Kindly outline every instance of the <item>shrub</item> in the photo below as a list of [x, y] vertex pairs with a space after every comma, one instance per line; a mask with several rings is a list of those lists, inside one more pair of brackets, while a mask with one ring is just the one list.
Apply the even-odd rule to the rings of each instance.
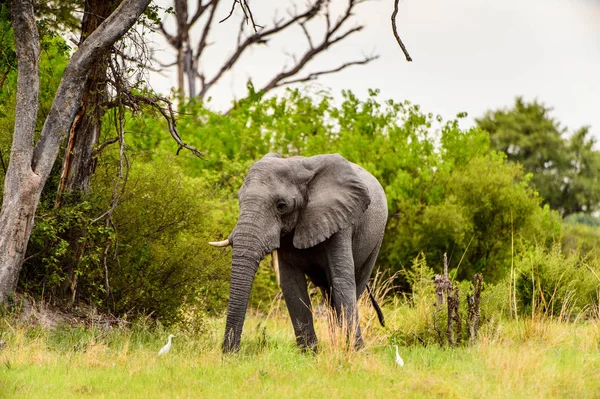
[[[512, 236], [531, 242], [548, 242], [560, 232], [559, 218], [548, 209], [539, 207], [540, 199], [528, 185], [528, 178], [519, 166], [507, 163], [504, 156], [491, 150], [487, 133], [478, 129], [462, 130], [456, 120], [444, 123], [440, 117], [423, 113], [419, 106], [407, 102], [381, 101], [376, 90], [371, 90], [367, 99], [361, 101], [352, 92], [343, 92], [344, 100], [338, 107], [326, 96], [314, 99], [298, 90], [289, 90], [286, 95], [266, 99], [251, 90], [251, 95], [239, 104], [226, 116], [211, 112], [199, 104], [189, 104], [182, 115], [178, 126], [180, 134], [207, 154], [204, 161], [189, 156], [182, 160], [182, 172], [191, 177], [198, 177], [214, 188], [215, 198], [219, 198], [218, 208], [235, 209], [236, 193], [250, 165], [268, 152], [278, 152], [284, 155], [311, 155], [336, 152], [361, 165], [379, 179], [386, 191], [390, 216], [379, 260], [381, 269], [400, 270], [421, 252], [426, 254], [434, 270], [440, 272], [443, 252], [451, 254], [450, 261], [454, 267], [462, 257], [458, 278], [470, 278], [476, 272], [484, 272], [488, 281], [499, 281], [505, 274], [510, 262]], [[135, 147], [152, 153], [153, 160], [174, 149], [164, 123], [147, 116], [130, 122], [130, 131], [149, 131], [149, 135], [134, 135], [132, 142]], [[223, 228], [220, 235], [225, 236], [230, 232]]]
[[547, 316], [556, 317], [562, 320], [568, 320], [581, 315], [595, 302], [600, 286], [600, 266], [597, 261], [589, 262], [581, 258], [576, 254], [564, 254], [557, 242], [549, 249], [539, 246], [524, 249], [515, 259], [515, 267], [519, 274], [516, 285], [521, 311], [532, 314], [540, 313]]
[[[101, 166], [96, 174], [88, 201], [82, 204], [50, 211], [34, 227], [27, 263], [21, 279], [21, 286], [60, 301], [72, 296], [88, 300], [104, 310], [119, 314], [152, 314], [167, 324], [189, 316], [192, 308], [200, 316], [205, 313], [220, 313], [224, 307], [227, 290], [229, 260], [207, 244], [220, 228], [215, 224], [219, 217], [212, 218], [207, 186], [201, 180], [182, 176], [175, 161], [168, 159], [137, 163], [131, 169], [128, 182], [109, 223], [103, 220], [93, 221], [98, 215], [109, 209], [113, 195], [110, 167]], [[183, 305], [186, 311], [178, 311]]]

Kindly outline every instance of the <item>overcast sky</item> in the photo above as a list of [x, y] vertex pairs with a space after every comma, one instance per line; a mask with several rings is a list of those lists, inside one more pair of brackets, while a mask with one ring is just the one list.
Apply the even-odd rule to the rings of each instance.
[[[351, 67], [338, 74], [325, 76], [319, 80], [319, 86], [330, 89], [333, 95], [339, 97], [342, 89], [350, 89], [360, 97], [366, 97], [368, 88], [379, 88], [383, 99], [407, 100], [420, 105], [424, 111], [440, 114], [447, 120], [463, 110], [468, 113], [467, 125], [487, 110], [511, 106], [516, 96], [521, 95], [527, 100], [537, 99], [554, 108], [553, 116], [571, 131], [587, 124], [600, 142], [600, 0], [401, 0], [397, 21], [400, 34], [414, 61], [407, 63], [391, 32], [390, 17], [394, 2], [385, 0], [363, 3], [356, 11], [356, 21], [367, 27], [308, 66], [307, 71], [333, 67], [343, 60], [360, 59], [363, 54], [378, 54], [381, 58], [365, 66]], [[212, 109], [226, 109], [233, 98], [244, 97], [246, 80], [251, 76], [258, 88], [292, 59], [283, 54], [306, 46], [306, 40], [299, 29], [275, 42], [248, 52], [237, 68], [210, 92]], [[202, 61], [209, 74], [221, 66], [222, 61], [232, 50], [238, 24], [232, 20], [219, 25], [211, 38], [212, 44]], [[272, 22], [274, 11], [282, 15], [289, 6], [273, 9], [273, 0], [252, 0], [251, 5], [256, 21], [268, 27]], [[152, 76], [152, 84], [157, 89], [168, 92], [176, 81], [174, 72], [164, 77]], [[168, 48], [156, 37], [159, 57], [166, 63], [170, 58]], [[218, 12], [217, 19], [227, 14], [230, 2], [224, 1], [228, 5]]]

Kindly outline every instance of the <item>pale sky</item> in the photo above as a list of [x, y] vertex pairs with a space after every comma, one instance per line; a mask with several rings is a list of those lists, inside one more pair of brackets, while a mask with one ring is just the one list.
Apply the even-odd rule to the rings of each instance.
[[[600, 142], [600, 0], [401, 0], [397, 21], [399, 32], [414, 61], [407, 63], [392, 34], [390, 20], [393, 0], [367, 2], [357, 7], [356, 20], [367, 27], [308, 65], [307, 72], [335, 67], [342, 60], [361, 59], [363, 54], [378, 54], [380, 58], [365, 66], [354, 66], [339, 73], [320, 77], [317, 87], [328, 88], [335, 97], [341, 97], [341, 89], [350, 89], [361, 98], [366, 98], [368, 88], [381, 89], [381, 99], [407, 100], [421, 105], [423, 111], [441, 115], [446, 119], [452, 118], [459, 112], [466, 111], [470, 116], [463, 125], [472, 125], [472, 118], [481, 116], [486, 110], [512, 106], [515, 96], [522, 95], [527, 101], [537, 99], [554, 109], [552, 115], [571, 131], [585, 125], [591, 126], [591, 131]], [[248, 52], [235, 70], [226, 74], [224, 80], [209, 93], [212, 109], [226, 109], [233, 98], [243, 97], [247, 78], [252, 76], [256, 87], [262, 86], [292, 58], [283, 54], [308, 45], [299, 28], [286, 36]], [[223, 59], [232, 52], [239, 22], [231, 20], [219, 25], [210, 39], [213, 43], [202, 60], [209, 75], [219, 68]], [[275, 11], [282, 15], [289, 6], [273, 9], [273, 0], [254, 0], [250, 3], [257, 23], [271, 27]], [[176, 83], [175, 70], [167, 76], [152, 75], [151, 83], [157, 89], [167, 93]], [[170, 50], [156, 38], [159, 58], [165, 62], [171, 59]], [[217, 20], [227, 15], [231, 2], [224, 1], [224, 5], [217, 13]], [[343, 0], [335, 0], [334, 4], [346, 5]]]

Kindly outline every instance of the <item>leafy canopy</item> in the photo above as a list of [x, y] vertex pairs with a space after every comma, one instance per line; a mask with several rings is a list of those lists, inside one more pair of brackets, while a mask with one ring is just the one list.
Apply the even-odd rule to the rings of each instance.
[[487, 112], [482, 118], [476, 119], [477, 124], [480, 128], [489, 132], [493, 148], [506, 154], [509, 161], [516, 162], [523, 165], [525, 171], [532, 174], [531, 183], [539, 191], [544, 203], [557, 210], [564, 216], [579, 212], [592, 213], [600, 210], [600, 152], [594, 149], [595, 139], [591, 137], [587, 127], [581, 128], [568, 137], [566, 131], [550, 114], [552, 109], [536, 101], [528, 103], [518, 96], [512, 108]]

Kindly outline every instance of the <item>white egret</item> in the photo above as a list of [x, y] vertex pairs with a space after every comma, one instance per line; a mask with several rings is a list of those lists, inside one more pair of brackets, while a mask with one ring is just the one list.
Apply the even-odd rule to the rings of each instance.
[[404, 362], [402, 358], [400, 356], [398, 350], [398, 345], [394, 345], [396, 350], [396, 355], [395, 362], [398, 366], [402, 367], [404, 366]]
[[168, 341], [166, 345], [159, 350], [158, 356], [161, 356], [166, 354], [170, 351], [172, 342], [172, 338], [175, 337], [172, 333], [168, 337]]

